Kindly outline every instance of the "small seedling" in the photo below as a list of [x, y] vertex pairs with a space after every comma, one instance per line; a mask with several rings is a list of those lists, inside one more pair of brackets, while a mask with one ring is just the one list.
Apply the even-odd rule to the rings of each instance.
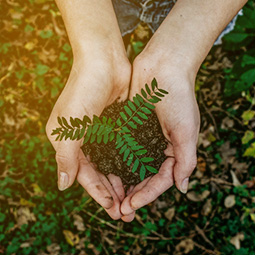
[[119, 154], [123, 154], [123, 162], [126, 162], [127, 166], [132, 168], [133, 174], [139, 167], [140, 179], [143, 180], [147, 170], [152, 173], [157, 173], [158, 171], [153, 167], [147, 164], [155, 160], [153, 158], [144, 156], [147, 152], [146, 148], [138, 144], [134, 137], [131, 134], [130, 128], [137, 129], [137, 125], [143, 125], [143, 120], [148, 120], [148, 116], [155, 107], [153, 104], [158, 103], [168, 92], [159, 88], [156, 79], [154, 78], [151, 83], [150, 87], [145, 83], [145, 89], [141, 88], [141, 95], [137, 94], [133, 97], [133, 101], [128, 100], [126, 105], [124, 107], [124, 111], [119, 113], [120, 117], [114, 122], [110, 117], [108, 118], [104, 116], [99, 118], [98, 116], [94, 115], [92, 121], [86, 114], [82, 119], [70, 117], [70, 121], [69, 124], [65, 117], [58, 117], [59, 128], [54, 129], [51, 135], [57, 135], [56, 140], [68, 139], [73, 140], [78, 140], [84, 138], [83, 144], [90, 143], [106, 144], [111, 141], [115, 140], [116, 150], [118, 150]]

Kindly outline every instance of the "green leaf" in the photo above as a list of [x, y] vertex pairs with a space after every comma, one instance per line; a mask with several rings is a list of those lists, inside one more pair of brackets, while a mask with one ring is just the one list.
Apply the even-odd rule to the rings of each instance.
[[66, 137], [65, 135], [65, 140], [67, 140], [67, 138], [70, 138], [70, 140], [74, 140], [72, 138], [74, 130], [70, 130], [69, 133], [68, 131]]
[[103, 134], [101, 133], [105, 130], [105, 126], [101, 125], [103, 126], [100, 126], [98, 131], [97, 134], [98, 135]]
[[158, 89], [161, 93], [165, 94], [169, 94], [168, 93], [167, 91], [162, 89]]
[[86, 124], [87, 123], [91, 123], [91, 120], [86, 114], [83, 118], [83, 123]]
[[122, 125], [122, 123], [119, 117], [116, 122], [117, 125], [120, 126]]
[[138, 156], [143, 155], [147, 153], [147, 150], [145, 149], [141, 150], [140, 150], [134, 153]]
[[165, 96], [161, 93], [157, 92], [155, 92], [156, 95], [160, 97], [164, 97]]
[[134, 116], [133, 119], [134, 121], [141, 125], [143, 125], [143, 122], [136, 116]]
[[136, 94], [136, 98], [142, 103], [144, 102], [144, 99], [138, 94]]
[[116, 149], [117, 149], [121, 148], [124, 144], [124, 141], [121, 141], [117, 143]]
[[158, 88], [157, 82], [155, 78], [154, 78], [151, 83], [151, 87], [154, 92], [155, 88]]
[[143, 88], [142, 87], [141, 92], [142, 96], [146, 99], [148, 98], [147, 94]]
[[134, 173], [137, 169], [139, 165], [139, 159], [136, 159], [132, 168], [132, 173]]
[[71, 117], [70, 118], [70, 122], [73, 127], [75, 127], [79, 128], [79, 123], [75, 122], [77, 121]]
[[109, 136], [110, 135], [106, 133], [105, 135], [104, 133], [103, 141], [106, 145], [108, 142]]
[[82, 120], [78, 118], [73, 119], [76, 120], [74, 121], [78, 123], [78, 124], [83, 126], [84, 124]]
[[125, 104], [124, 109], [129, 116], [133, 115], [132, 114], [132, 112]]
[[[138, 111], [137, 114], [142, 118], [146, 120], [149, 118], [143, 113]], [[151, 112], [150, 111], [150, 113], [151, 113]]]
[[70, 126], [65, 118], [66, 117], [62, 117], [62, 121], [63, 125], [70, 129], [72, 129], [72, 127]]
[[134, 151], [137, 150], [144, 149], [144, 147], [140, 145], [135, 145], [130, 148]]
[[127, 149], [127, 145], [123, 145], [125, 146], [121, 147], [121, 150], [120, 148], [119, 154], [121, 154]]
[[139, 108], [140, 104], [139, 100], [135, 97], [133, 97], [133, 100], [135, 104], [136, 104]]
[[47, 73], [49, 69], [49, 66], [44, 65], [40, 64], [39, 63], [36, 67], [35, 72], [36, 74], [41, 76]]
[[68, 131], [66, 128], [60, 136], [60, 141], [65, 137]]
[[242, 144], [246, 144], [250, 142], [248, 141], [251, 141], [254, 137], [255, 139], [255, 133], [253, 131], [247, 130], [242, 138]]
[[6, 218], [6, 215], [0, 212], [0, 222], [4, 222], [5, 218]]
[[137, 129], [137, 125], [136, 124], [135, 125], [133, 121], [129, 121], [128, 124], [128, 125], [134, 129]]
[[140, 160], [145, 163], [154, 161], [154, 159], [150, 157], [145, 157]]
[[107, 123], [109, 124], [107, 125], [111, 125], [112, 121], [112, 120], [113, 119], [109, 118]]
[[92, 134], [90, 138], [90, 144], [92, 144], [95, 140], [97, 136], [95, 135], [97, 134]]
[[141, 181], [143, 181], [145, 176], [146, 170], [144, 165], [142, 165], [140, 169], [140, 177]]
[[124, 163], [129, 155], [130, 151], [129, 149], [126, 149], [124, 153], [123, 159]]
[[124, 121], [127, 121], [128, 119], [124, 112], [120, 112], [120, 115]]
[[42, 30], [40, 33], [41, 38], [46, 39], [47, 39], [53, 36], [53, 31], [51, 30]]
[[253, 143], [252, 143], [250, 147], [246, 149], [243, 155], [244, 156], [249, 157], [247, 156], [254, 157], [255, 159], [255, 142]]
[[96, 123], [101, 123], [101, 121], [98, 116], [94, 115], [93, 116], [93, 124]]
[[83, 126], [83, 128], [82, 128], [78, 137], [77, 140], [81, 139], [84, 135], [85, 134], [86, 126], [87, 125]]
[[113, 141], [114, 137], [115, 139], [115, 133], [114, 132], [110, 133], [109, 138], [109, 140], [110, 142]]
[[146, 165], [147, 170], [153, 173], [158, 173], [158, 170], [153, 167]]
[[105, 124], [106, 124], [107, 120], [107, 117], [103, 116], [102, 119], [102, 123]]
[[153, 113], [149, 110], [149, 109], [145, 107], [141, 107], [141, 109], [144, 113], [149, 114]]
[[63, 126], [62, 121], [60, 117], [57, 117], [57, 120], [60, 126]]
[[84, 143], [88, 142], [90, 138], [90, 136], [92, 132], [92, 125], [89, 125], [85, 136], [84, 139]]
[[80, 133], [80, 129], [76, 129], [75, 132], [74, 137], [73, 135], [73, 139], [77, 139], [78, 138]]
[[131, 131], [125, 126], [123, 126], [122, 129], [125, 133], [130, 133]]
[[128, 101], [128, 106], [134, 111], [136, 111], [136, 108], [134, 104], [132, 104], [134, 103], [129, 100]]
[[97, 124], [95, 124], [92, 129], [92, 134], [95, 134], [97, 131], [99, 127], [99, 125]]
[[147, 102], [144, 103], [144, 104], [147, 108], [151, 109], [155, 109], [155, 106]]
[[149, 84], [145, 84], [145, 88], [148, 94], [151, 95], [151, 91], [148, 85]]
[[97, 143], [100, 144], [102, 140], [103, 135], [97, 135]]
[[133, 153], [130, 153], [129, 158], [128, 156], [127, 166], [130, 166], [132, 162], [134, 157]]

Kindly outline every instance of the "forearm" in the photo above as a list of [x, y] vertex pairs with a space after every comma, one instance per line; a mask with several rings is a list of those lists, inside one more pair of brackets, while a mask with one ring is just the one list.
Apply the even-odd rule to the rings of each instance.
[[148, 52], [150, 52], [150, 47], [154, 48], [155, 44], [164, 49], [164, 57], [175, 58], [176, 64], [180, 64], [183, 68], [183, 64], [185, 61], [187, 67], [197, 72], [202, 62], [208, 53], [217, 38], [221, 32], [243, 6], [248, 1], [244, 0], [213, 0], [215, 1], [207, 0], [178, 0], [174, 7], [156, 32], [152, 38], [151, 43], [148, 44]]
[[114, 42], [114, 47], [111, 49], [107, 48], [108, 51], [114, 50], [115, 51], [123, 51], [124, 48], [116, 17], [114, 11], [111, 0], [92, 1], [90, 0], [55, 0], [58, 6], [62, 15], [73, 51], [74, 56], [93, 51], [95, 49], [105, 51], [106, 44], [109, 44], [109, 42]]

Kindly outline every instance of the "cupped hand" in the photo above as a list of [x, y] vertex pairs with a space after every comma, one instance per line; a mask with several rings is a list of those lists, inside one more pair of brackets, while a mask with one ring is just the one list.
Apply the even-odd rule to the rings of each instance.
[[53, 146], [56, 151], [56, 158], [58, 170], [58, 185], [60, 190], [64, 190], [72, 185], [76, 177], [78, 181], [95, 200], [103, 207], [113, 219], [119, 219], [122, 215], [120, 212], [120, 205], [125, 195], [124, 189], [121, 181], [119, 177], [113, 175], [105, 176], [97, 171], [90, 162], [89, 158], [85, 157], [80, 148], [82, 144], [82, 140], [76, 141], [67, 140], [55, 141], [55, 136], [51, 135], [53, 129], [58, 127], [57, 117], [65, 117], [68, 121], [70, 117], [83, 118], [84, 114], [92, 118], [94, 114], [99, 116], [105, 107], [111, 104], [117, 99], [124, 100], [127, 98], [131, 72], [131, 68], [127, 59], [118, 57], [114, 58], [102, 52], [97, 52], [85, 55], [87, 56], [74, 59], [74, 63], [69, 78], [65, 87], [58, 99], [52, 111], [46, 127], [46, 133]]
[[160, 45], [156, 51], [145, 50], [134, 60], [130, 97], [131, 98], [143, 88], [145, 83], [150, 84], [154, 77], [156, 78], [159, 88], [166, 90], [169, 94], [164, 97], [161, 102], [157, 102], [155, 110], [162, 128], [163, 133], [168, 142], [167, 148], [164, 152], [167, 158], [160, 168], [157, 174], [146, 179], [137, 185], [129, 195], [123, 201], [121, 207], [121, 211], [123, 215], [129, 215], [138, 209], [154, 200], [174, 184], [181, 192], [186, 193], [188, 188], [189, 177], [196, 166], [196, 146], [198, 137], [200, 122], [200, 117], [194, 91], [195, 74], [190, 70], [185, 70], [185, 63], [182, 64], [174, 61], [169, 55], [160, 52]]

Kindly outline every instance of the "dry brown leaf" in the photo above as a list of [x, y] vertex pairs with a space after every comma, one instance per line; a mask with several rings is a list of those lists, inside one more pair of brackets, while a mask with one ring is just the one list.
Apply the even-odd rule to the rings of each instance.
[[231, 170], [230, 172], [233, 180], [233, 185], [236, 186], [241, 186], [241, 184], [236, 175], [234, 171]]
[[207, 200], [202, 209], [202, 215], [207, 216], [211, 213], [212, 209], [212, 202], [211, 204], [212, 200], [211, 198]]
[[173, 207], [174, 208], [169, 208], [164, 214], [167, 219], [171, 222], [175, 214], [175, 208]]
[[85, 231], [85, 228], [83, 220], [81, 216], [79, 215], [75, 215], [73, 216], [74, 218], [74, 224], [77, 228], [78, 231]]
[[53, 243], [49, 245], [46, 247], [46, 248], [49, 253], [51, 254], [49, 255], [58, 255], [61, 248], [60, 247], [57, 243]]
[[224, 203], [225, 207], [228, 208], [232, 208], [235, 204], [236, 203], [235, 199], [235, 195], [229, 195], [225, 198]]
[[210, 192], [209, 190], [206, 190], [204, 191], [200, 194], [196, 193], [195, 191], [191, 191], [187, 193], [187, 198], [192, 201], [197, 202], [203, 201], [203, 200], [209, 196]]
[[17, 221], [18, 226], [20, 227], [24, 224], [28, 224], [30, 220], [31, 221], [36, 221], [35, 215], [32, 213], [31, 213], [29, 208], [27, 207], [21, 207], [15, 212], [15, 216]]
[[186, 240], [182, 240], [179, 244], [176, 245], [174, 255], [178, 255], [187, 254], [193, 250], [194, 248], [194, 243], [192, 239], [184, 239]]
[[241, 247], [241, 241], [243, 241], [245, 237], [243, 233], [238, 233], [238, 234], [230, 239], [230, 243], [234, 245], [237, 250], [239, 250]]

